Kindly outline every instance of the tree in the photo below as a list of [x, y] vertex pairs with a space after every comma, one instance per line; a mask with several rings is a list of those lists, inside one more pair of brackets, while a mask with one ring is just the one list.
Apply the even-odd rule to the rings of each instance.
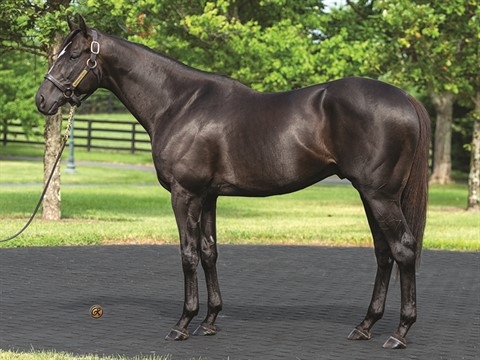
[[[37, 54], [47, 57], [50, 66], [53, 62], [54, 58], [61, 40], [61, 34], [64, 34], [65, 29], [63, 20], [70, 4], [69, 0], [28, 1], [10, 0], [2, 0], [0, 7], [0, 52], [11, 51], [13, 50]], [[46, 121], [45, 132], [44, 177], [44, 183], [53, 169], [53, 165], [56, 155], [60, 150], [60, 144], [61, 140], [60, 133], [62, 118], [60, 110], [56, 115], [47, 117]], [[60, 205], [60, 172], [57, 166], [48, 191], [44, 198], [42, 219], [49, 220], [57, 220], [61, 218]]]

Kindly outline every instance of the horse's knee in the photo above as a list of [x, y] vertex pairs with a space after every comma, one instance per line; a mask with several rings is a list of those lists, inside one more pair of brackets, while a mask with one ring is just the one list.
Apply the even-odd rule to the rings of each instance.
[[194, 272], [196, 269], [198, 265], [199, 261], [199, 257], [198, 253], [196, 249], [189, 248], [185, 248], [187, 249], [182, 250], [182, 264], [184, 272]]

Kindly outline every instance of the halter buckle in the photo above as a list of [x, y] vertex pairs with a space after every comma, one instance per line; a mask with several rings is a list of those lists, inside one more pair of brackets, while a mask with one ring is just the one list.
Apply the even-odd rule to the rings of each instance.
[[90, 49], [92, 54], [98, 55], [100, 50], [100, 44], [95, 40], [94, 39], [91, 43], [91, 45]]

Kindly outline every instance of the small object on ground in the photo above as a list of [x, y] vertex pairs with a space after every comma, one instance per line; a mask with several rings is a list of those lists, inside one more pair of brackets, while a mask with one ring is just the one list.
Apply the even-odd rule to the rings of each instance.
[[92, 317], [96, 319], [100, 318], [103, 314], [103, 308], [99, 305], [92, 305], [90, 309], [90, 314]]

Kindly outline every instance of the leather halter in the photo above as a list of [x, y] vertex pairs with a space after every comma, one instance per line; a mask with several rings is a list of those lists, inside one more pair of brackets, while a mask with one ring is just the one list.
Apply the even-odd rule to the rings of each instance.
[[83, 97], [79, 98], [75, 93], [76, 89], [88, 73], [92, 70], [96, 68], [97, 64], [96, 58], [99, 53], [100, 49], [100, 45], [97, 40], [98, 35], [96, 30], [92, 29], [92, 41], [90, 45], [90, 56], [87, 60], [85, 68], [81, 72], [74, 81], [70, 84], [64, 85], [52, 75], [51, 76], [50, 72], [45, 75], [45, 79], [46, 79], [53, 83], [63, 94], [67, 101], [74, 104], [78, 106], [92, 94], [93, 94], [93, 91], [84, 95]]

